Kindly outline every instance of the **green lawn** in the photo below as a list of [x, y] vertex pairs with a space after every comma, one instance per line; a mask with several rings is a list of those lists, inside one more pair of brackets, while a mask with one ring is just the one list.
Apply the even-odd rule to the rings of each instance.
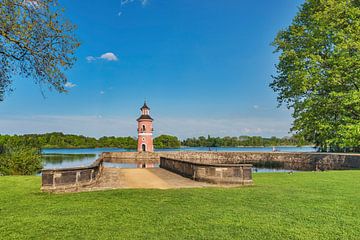
[[284, 173], [254, 173], [254, 186], [241, 188], [217, 188], [166, 190], [120, 190], [67, 194], [49, 194], [40, 192], [40, 177], [30, 176], [0, 177], [0, 239], [241, 239], [360, 239], [360, 171], [333, 171], [329, 172], [297, 172], [291, 175]]

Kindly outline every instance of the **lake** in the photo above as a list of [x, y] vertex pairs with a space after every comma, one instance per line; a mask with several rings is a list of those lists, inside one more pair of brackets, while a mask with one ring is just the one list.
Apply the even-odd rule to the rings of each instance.
[[[93, 161], [97, 159], [102, 152], [115, 152], [134, 151], [136, 150], [131, 150], [119, 148], [96, 148], [94, 149], [91, 148], [87, 149], [44, 149], [42, 150], [44, 162], [44, 169], [76, 167], [87, 166], [94, 162]], [[222, 148], [210, 148], [211, 151], [220, 151], [224, 152], [228, 151], [249, 152], [270, 152], [274, 149], [271, 147], [235, 147], [237, 148], [229, 147], [230, 148], [224, 147]], [[276, 147], [276, 150], [283, 152], [313, 152], [317, 150], [312, 147], [288, 147]], [[159, 149], [155, 151], [209, 151], [209, 148], [205, 147], [183, 147], [185, 148], [171, 149]], [[253, 172], [271, 172], [277, 171], [285, 172], [289, 170], [278, 169], [274, 169], [256, 168]], [[134, 164], [117, 164], [117, 167], [130, 168], [134, 168], [137, 166]]]

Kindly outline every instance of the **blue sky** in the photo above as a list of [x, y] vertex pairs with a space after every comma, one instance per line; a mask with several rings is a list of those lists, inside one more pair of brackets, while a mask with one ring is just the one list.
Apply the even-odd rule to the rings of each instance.
[[37, 133], [59, 131], [98, 137], [103, 135], [136, 136], [136, 119], [140, 113], [139, 109], [145, 98], [151, 108], [151, 114], [154, 119], [155, 134], [173, 134], [182, 138], [202, 135], [223, 136], [257, 135], [268, 136], [284, 136], [288, 134], [292, 119], [288, 110], [284, 108], [277, 108], [276, 96], [268, 86], [275, 71], [274, 65], [278, 61], [270, 44], [279, 30], [288, 26], [303, 1], [297, 0], [254, 1], [232, 0], [219, 1], [211, 0], [146, 0], [113, 0], [101, 1], [59, 0], [60, 4], [65, 7], [67, 17], [78, 26], [77, 34], [82, 44], [76, 54], [78, 60], [72, 69], [67, 72], [69, 94], [60, 94], [45, 89], [45, 99], [41, 93], [40, 88], [29, 79], [17, 79], [14, 83], [15, 91], [7, 95], [6, 100], [0, 104], [0, 134]]

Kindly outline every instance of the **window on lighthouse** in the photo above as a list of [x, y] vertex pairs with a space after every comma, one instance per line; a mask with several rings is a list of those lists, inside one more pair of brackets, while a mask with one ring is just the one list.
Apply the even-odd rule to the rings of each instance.
[[142, 130], [145, 131], [145, 125], [142, 125]]

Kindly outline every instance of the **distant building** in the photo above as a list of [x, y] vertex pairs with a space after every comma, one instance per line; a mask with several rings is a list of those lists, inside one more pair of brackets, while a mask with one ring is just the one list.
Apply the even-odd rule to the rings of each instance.
[[153, 120], [150, 116], [150, 109], [147, 105], [145, 101], [144, 104], [141, 108], [141, 116], [137, 119], [138, 125], [138, 152], [152, 152], [154, 151], [152, 134], [153, 134], [153, 128], [152, 124]]

